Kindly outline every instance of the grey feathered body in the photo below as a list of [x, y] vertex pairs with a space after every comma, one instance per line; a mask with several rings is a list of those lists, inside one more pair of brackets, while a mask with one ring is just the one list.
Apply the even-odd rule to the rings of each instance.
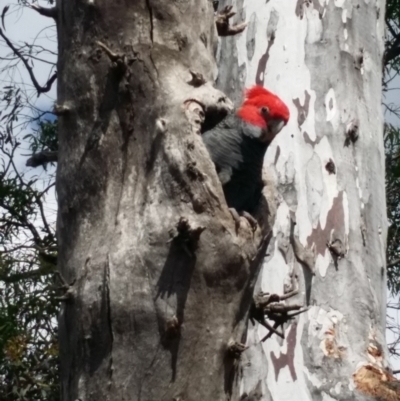
[[210, 154], [211, 158], [215, 165], [219, 177], [221, 181], [228, 206], [234, 208], [239, 212], [244, 211], [251, 213], [253, 212], [259, 201], [262, 189], [262, 169], [265, 153], [269, 143], [262, 142], [254, 136], [261, 132], [261, 128], [247, 124], [233, 113], [230, 114], [213, 128], [203, 133], [202, 138]]

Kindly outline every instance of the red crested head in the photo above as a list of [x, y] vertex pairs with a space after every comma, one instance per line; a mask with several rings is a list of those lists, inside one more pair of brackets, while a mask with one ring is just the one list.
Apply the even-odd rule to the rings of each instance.
[[260, 86], [254, 86], [245, 91], [245, 98], [241, 106], [236, 113], [238, 117], [249, 125], [262, 130], [258, 131], [251, 128], [250, 132], [264, 142], [271, 142], [274, 138], [288, 122], [290, 114], [287, 106], [280, 98], [264, 88]]
[[266, 129], [267, 127], [267, 121], [265, 117], [261, 111], [259, 107], [249, 104], [244, 104], [238, 109], [237, 114], [242, 120], [250, 124], [260, 128], [262, 129]]
[[270, 119], [278, 119], [283, 120], [285, 124], [288, 122], [290, 115], [289, 110], [285, 103], [277, 96], [271, 92], [260, 86], [256, 85], [245, 91], [245, 99], [242, 107], [246, 105], [250, 105], [258, 107], [258, 108], [267, 107], [269, 111], [268, 113]]

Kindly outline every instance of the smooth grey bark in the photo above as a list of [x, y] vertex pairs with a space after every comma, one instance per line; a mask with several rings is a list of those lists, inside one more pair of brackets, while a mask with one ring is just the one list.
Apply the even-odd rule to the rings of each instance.
[[[190, 85], [192, 70], [212, 81], [214, 72], [215, 32], [212, 2], [207, 0], [118, 2], [113, 0], [59, 1], [57, 2], [59, 43], [57, 112], [59, 116], [59, 149], [57, 170], [59, 269], [70, 286], [59, 318], [62, 395], [62, 401], [91, 400], [224, 400], [236, 392], [233, 379], [236, 360], [228, 351], [228, 343], [242, 340], [253, 288], [265, 249], [268, 231], [267, 210], [261, 212], [260, 227], [254, 234], [244, 219], [237, 234], [214, 169], [198, 133], [199, 103], [207, 115], [232, 107], [227, 98], [210, 85]], [[272, 217], [272, 201], [268, 208]]]
[[[240, 379], [240, 393], [243, 399], [272, 400], [397, 400], [400, 396], [398, 382], [389, 371], [385, 339], [386, 293], [385, 254], [387, 221], [386, 214], [381, 99], [384, 10], [385, 2], [318, 1], [289, 1], [239, 0], [234, 2], [239, 11], [240, 19], [249, 22], [248, 28], [243, 36], [222, 41], [218, 62], [219, 68], [218, 87], [236, 100], [243, 85], [260, 84], [277, 93], [289, 106], [291, 113], [289, 124], [273, 143], [267, 153], [265, 167], [274, 179], [280, 196], [271, 239], [256, 289], [279, 294], [299, 287], [300, 294], [289, 302], [301, 302], [310, 309], [284, 326], [287, 339], [281, 340], [275, 336], [264, 342], [259, 341], [267, 334], [263, 327], [249, 325], [246, 350], [241, 358]], [[299, 258], [299, 250], [308, 253], [309, 264]], [[290, 221], [297, 221], [294, 229]]]

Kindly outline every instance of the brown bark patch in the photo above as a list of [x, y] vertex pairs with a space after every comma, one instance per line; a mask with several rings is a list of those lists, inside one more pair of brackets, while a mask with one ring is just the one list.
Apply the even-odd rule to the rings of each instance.
[[304, 15], [304, 7], [303, 9], [304, 0], [298, 0], [296, 4], [296, 7], [295, 12], [296, 16], [302, 19]]
[[279, 376], [280, 370], [286, 366], [288, 366], [293, 381], [297, 381], [297, 376], [294, 365], [294, 357], [295, 349], [297, 334], [297, 323], [293, 323], [291, 327], [287, 339], [287, 353], [281, 353], [279, 357], [276, 357], [272, 351], [270, 355], [274, 367], [275, 373], [275, 380], [277, 381]]
[[293, 99], [293, 103], [297, 109], [298, 113], [297, 116], [297, 120], [299, 128], [301, 127], [301, 126], [305, 121], [308, 115], [309, 111], [309, 106], [311, 97], [309, 93], [307, 91], [303, 91], [305, 92], [305, 96], [304, 105], [301, 105], [300, 100], [299, 98]]
[[353, 379], [355, 383], [356, 387], [359, 391], [372, 397], [378, 398], [384, 401], [396, 401], [400, 399], [400, 382], [395, 377], [385, 370], [377, 368], [371, 365], [365, 365], [358, 369], [353, 375]]
[[274, 164], [276, 167], [279, 158], [280, 156], [281, 151], [279, 146], [277, 146], [274, 160]]
[[312, 140], [306, 131], [304, 131], [303, 136], [305, 143], [309, 144], [313, 147], [315, 146], [321, 141], [322, 137], [318, 137], [315, 141]]
[[295, 13], [298, 18], [303, 19], [304, 15], [304, 7], [308, 7], [312, 4], [314, 9], [318, 11], [319, 15], [319, 18], [322, 19], [324, 13], [325, 7], [320, 4], [318, 0], [298, 0], [296, 4]]
[[341, 232], [344, 228], [344, 221], [343, 198], [343, 190], [338, 195], [338, 196], [334, 198], [332, 206], [328, 213], [326, 220], [326, 224], [324, 228], [321, 227], [321, 223], [319, 221], [317, 227], [315, 228], [307, 239], [308, 246], [311, 247], [314, 242], [316, 246], [316, 250], [317, 254], [324, 255], [326, 250], [326, 244], [330, 239], [330, 235], [333, 229], [339, 237], [342, 233]]
[[256, 84], [262, 86], [264, 85], [264, 81], [266, 68], [269, 57], [269, 53], [271, 48], [274, 43], [275, 37], [275, 33], [278, 25], [279, 17], [276, 12], [271, 12], [270, 18], [268, 22], [267, 31], [267, 35], [268, 45], [265, 53], [261, 57], [259, 61], [257, 70], [256, 79]]
[[336, 334], [336, 330], [334, 329], [330, 329], [324, 334], [328, 336], [323, 340], [322, 344], [322, 349], [325, 355], [325, 356], [333, 358], [338, 359], [342, 357], [344, 352], [345, 352], [345, 347], [341, 346], [339, 346], [337, 341]]

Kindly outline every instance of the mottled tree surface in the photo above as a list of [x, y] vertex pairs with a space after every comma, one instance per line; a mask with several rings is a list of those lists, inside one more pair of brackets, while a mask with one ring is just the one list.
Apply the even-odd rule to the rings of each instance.
[[285, 328], [286, 340], [275, 337], [260, 343], [267, 331], [261, 326], [249, 326], [247, 343], [249, 347], [242, 356], [240, 387], [242, 394], [263, 394], [257, 399], [268, 400], [307, 400], [359, 400], [370, 399], [397, 400], [400, 396], [394, 377], [387, 372], [387, 355], [384, 335], [386, 294], [385, 249], [387, 224], [386, 215], [381, 103], [381, 91], [384, 15], [384, 2], [316, 1], [239, 1], [235, 3], [240, 12], [240, 19], [250, 23], [243, 37], [223, 41], [220, 52], [218, 87], [237, 100], [242, 85], [261, 84], [276, 92], [291, 108], [291, 120], [267, 152], [266, 167], [275, 180], [280, 197], [273, 233], [256, 290], [282, 293], [299, 287], [299, 294], [290, 302], [306, 304], [310, 309]]
[[[383, 2], [315, 1], [237, 0], [238, 22], [249, 22], [245, 33], [220, 40], [217, 86], [238, 104], [244, 85], [261, 84], [276, 92], [290, 107], [292, 119], [267, 152], [265, 201], [260, 206], [259, 229], [254, 233], [244, 219], [238, 231], [226, 206], [218, 179], [198, 132], [202, 109], [207, 116], [232, 107], [228, 98], [189, 72], [200, 73], [211, 83], [217, 72], [214, 58], [216, 42], [212, 2], [205, 0], [141, 0], [123, 3], [109, 0], [57, 1], [59, 40], [58, 86], [59, 144], [57, 187], [59, 202], [58, 231], [60, 271], [71, 286], [60, 319], [63, 401], [109, 399], [133, 401], [178, 400], [335, 400], [397, 399], [398, 393], [386, 368], [384, 331], [385, 313], [385, 247], [386, 225], [383, 168], [382, 118], [380, 110]], [[284, 325], [285, 340], [275, 335], [260, 343], [268, 331], [256, 322], [248, 324], [247, 349], [238, 361], [227, 345], [245, 340], [246, 322], [255, 284], [273, 224], [273, 235], [256, 289], [294, 296], [283, 302], [310, 308]]]

